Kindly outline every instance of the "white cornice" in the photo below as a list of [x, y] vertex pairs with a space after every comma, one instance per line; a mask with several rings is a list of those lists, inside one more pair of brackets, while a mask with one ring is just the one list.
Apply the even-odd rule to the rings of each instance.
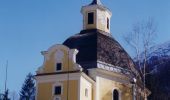
[[101, 61], [97, 61], [97, 67], [101, 69], [103, 69], [109, 71], [118, 73], [123, 74], [130, 75], [131, 73], [131, 71], [127, 69], [117, 66], [115, 66], [111, 64], [106, 63]]
[[51, 82], [61, 81], [70, 80], [78, 80], [82, 77], [86, 79], [88, 81], [93, 84], [96, 82], [93, 80], [87, 75], [83, 72], [78, 72], [76, 73], [69, 73], [69, 80], [68, 77], [68, 73], [62, 74], [51, 75], [37, 76], [34, 78], [36, 79], [38, 83]]
[[98, 68], [92, 68], [94, 69], [89, 69], [89, 76], [93, 79], [96, 81], [95, 79], [97, 78], [95, 77], [100, 77], [115, 81], [116, 82], [123, 84], [130, 85], [131, 85], [130, 80], [129, 82], [130, 78], [126, 75], [125, 75], [117, 73], [113, 73], [113, 72]]
[[[45, 65], [45, 63], [49, 60], [51, 53], [52, 53], [56, 51], [55, 56], [55, 58], [54, 58], [56, 62], [56, 63], [60, 63], [60, 62], [62, 63], [63, 61], [62, 60], [64, 56], [64, 52], [61, 50], [64, 50], [68, 53], [66, 54], [70, 59], [70, 61], [75, 65], [73, 66], [75, 70], [79, 70], [81, 71], [83, 70], [81, 66], [80, 65], [76, 63], [76, 56], [78, 52], [78, 50], [76, 49], [68, 49], [70, 48], [66, 46], [61, 44], [57, 44], [55, 45], [54, 45], [51, 47], [46, 51], [41, 52], [44, 57], [44, 61], [42, 66], [38, 68], [37, 73], [43, 73]], [[54, 67], [54, 72], [55, 70], [55, 65]]]
[[64, 74], [60, 74], [52, 75], [36, 76], [35, 78], [38, 83], [42, 83], [55, 82], [61, 81], [72, 80], [79, 80], [81, 75], [81, 73], [70, 73], [69, 75], [69, 79], [68, 77], [68, 73]]
[[110, 15], [111, 16], [112, 16], [112, 12], [107, 8], [103, 6], [97, 5], [89, 5], [91, 6], [87, 5], [89, 6], [83, 6], [81, 9], [81, 11], [82, 15], [84, 11], [94, 10], [99, 9], [103, 11], [107, 11]]
[[95, 82], [95, 81], [83, 72], [80, 74], [87, 80], [91, 83], [94, 84]]

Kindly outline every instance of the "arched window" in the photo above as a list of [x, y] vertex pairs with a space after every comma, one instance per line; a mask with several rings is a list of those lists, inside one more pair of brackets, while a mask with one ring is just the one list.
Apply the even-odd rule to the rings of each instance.
[[119, 100], [119, 94], [118, 90], [115, 89], [113, 92], [113, 100]]
[[86, 87], [85, 92], [85, 96], [88, 97], [88, 89]]

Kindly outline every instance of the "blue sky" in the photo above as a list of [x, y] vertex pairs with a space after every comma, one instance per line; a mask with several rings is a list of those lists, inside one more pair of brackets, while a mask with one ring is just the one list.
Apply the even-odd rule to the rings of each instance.
[[[91, 2], [91, 0], [0, 0], [0, 62], [0, 91], [3, 91], [4, 84], [5, 64], [7, 59], [9, 62], [8, 88], [12, 91], [19, 91], [24, 81], [26, 75], [30, 72], [34, 73], [38, 67], [42, 65], [43, 61], [43, 57], [40, 52], [47, 49], [54, 44], [61, 44], [65, 39], [74, 34], [79, 32], [82, 28], [82, 16], [80, 12], [81, 6], [85, 5]], [[106, 6], [112, 11], [113, 15], [111, 21], [111, 31], [114, 38], [119, 41], [122, 46], [132, 55], [131, 48], [127, 47], [122, 38], [122, 34], [130, 31], [133, 24], [139, 21], [145, 20], [150, 17], [154, 18], [158, 28], [156, 40], [156, 44], [162, 43], [170, 40], [170, 0], [101, 0], [105, 6]]]

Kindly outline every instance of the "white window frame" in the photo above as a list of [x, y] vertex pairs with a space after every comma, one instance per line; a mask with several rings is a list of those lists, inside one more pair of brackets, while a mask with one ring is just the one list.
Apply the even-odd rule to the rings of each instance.
[[[61, 96], [63, 93], [63, 84], [59, 83], [54, 83], [56, 84], [53, 84], [52, 94], [56, 97]], [[56, 87], [59, 86], [61, 87], [61, 94], [59, 95], [55, 95], [55, 87]]]

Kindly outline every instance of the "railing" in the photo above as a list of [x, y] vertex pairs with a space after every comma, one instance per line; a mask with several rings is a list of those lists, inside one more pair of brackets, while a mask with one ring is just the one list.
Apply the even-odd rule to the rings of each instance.
[[128, 74], [128, 75], [132, 72], [130, 70], [120, 67], [109, 64], [99, 61], [96, 63], [98, 63], [98, 67], [109, 71], [120, 73], [124, 74]]

